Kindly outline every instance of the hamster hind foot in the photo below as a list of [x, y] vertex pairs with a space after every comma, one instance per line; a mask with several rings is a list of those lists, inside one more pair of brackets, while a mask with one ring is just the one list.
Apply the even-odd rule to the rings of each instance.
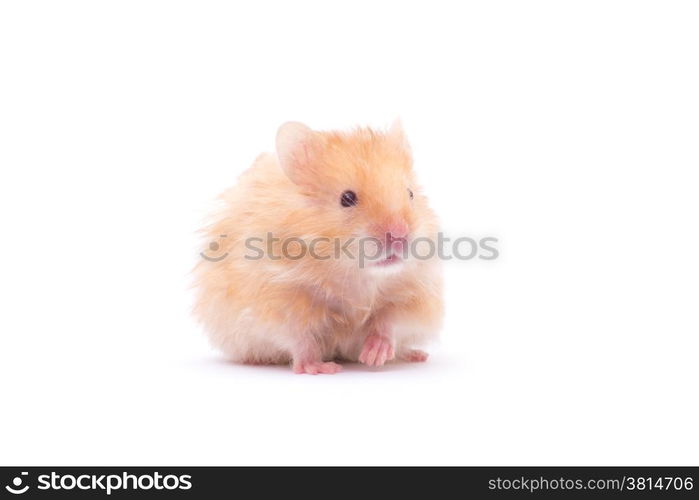
[[342, 370], [342, 366], [334, 362], [310, 361], [305, 361], [293, 362], [293, 371], [297, 374], [309, 374], [313, 375], [322, 374], [334, 374], [339, 372]]
[[428, 359], [429, 355], [427, 352], [421, 350], [415, 349], [410, 349], [399, 354], [399, 359], [409, 362], [424, 362]]

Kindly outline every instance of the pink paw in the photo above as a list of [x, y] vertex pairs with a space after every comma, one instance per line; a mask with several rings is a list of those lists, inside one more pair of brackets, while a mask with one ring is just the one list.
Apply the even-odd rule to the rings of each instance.
[[410, 362], [424, 362], [428, 359], [429, 355], [427, 352], [420, 350], [415, 349], [411, 349], [400, 355], [400, 359]]
[[342, 366], [333, 362], [326, 362], [315, 361], [311, 362], [295, 362], [293, 365], [293, 371], [297, 374], [310, 374], [314, 375], [321, 374], [334, 374], [339, 372], [342, 370]]
[[359, 359], [359, 361], [369, 366], [381, 366], [387, 361], [395, 359], [394, 348], [391, 341], [384, 337], [377, 335], [371, 335], [366, 338]]

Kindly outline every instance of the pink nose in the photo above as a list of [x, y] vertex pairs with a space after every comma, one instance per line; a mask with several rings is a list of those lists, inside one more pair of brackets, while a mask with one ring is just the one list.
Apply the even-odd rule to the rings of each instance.
[[387, 238], [392, 239], [405, 239], [408, 234], [408, 225], [404, 222], [397, 222], [391, 224], [387, 226], [385, 231]]
[[386, 226], [385, 229], [386, 246], [397, 253], [402, 253], [404, 247], [407, 243], [407, 237], [409, 232], [407, 224], [404, 222], [395, 222]]

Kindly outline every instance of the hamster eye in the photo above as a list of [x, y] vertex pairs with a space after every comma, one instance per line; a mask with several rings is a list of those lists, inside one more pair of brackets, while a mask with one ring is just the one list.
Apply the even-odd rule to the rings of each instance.
[[347, 190], [342, 193], [340, 200], [341, 205], [344, 207], [348, 207], [356, 205], [358, 201], [356, 193], [350, 190]]
[[409, 196], [411, 200], [414, 198], [414, 194], [413, 192], [409, 187], [408, 190]]

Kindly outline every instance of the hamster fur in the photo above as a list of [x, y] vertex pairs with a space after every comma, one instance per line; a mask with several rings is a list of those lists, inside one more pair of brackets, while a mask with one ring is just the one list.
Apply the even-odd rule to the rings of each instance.
[[[290, 363], [295, 373], [335, 373], [342, 368], [336, 361], [356, 361], [378, 367], [391, 360], [426, 361], [427, 353], [417, 349], [438, 334], [443, 308], [440, 264], [436, 256], [419, 258], [403, 253], [417, 238], [436, 240], [439, 222], [416, 184], [409, 147], [399, 123], [384, 132], [361, 127], [349, 132], [316, 132], [297, 122], [287, 122], [277, 130], [277, 154], [262, 154], [239, 178], [237, 184], [220, 195], [221, 206], [204, 229], [205, 242], [216, 242], [216, 259], [202, 259], [194, 269], [196, 298], [193, 312], [208, 333], [213, 344], [234, 361], [251, 364]], [[371, 238], [368, 245], [381, 257], [364, 263], [359, 257], [361, 239]], [[304, 245], [314, 240], [313, 252], [302, 252]], [[337, 252], [343, 245], [349, 252]]]

